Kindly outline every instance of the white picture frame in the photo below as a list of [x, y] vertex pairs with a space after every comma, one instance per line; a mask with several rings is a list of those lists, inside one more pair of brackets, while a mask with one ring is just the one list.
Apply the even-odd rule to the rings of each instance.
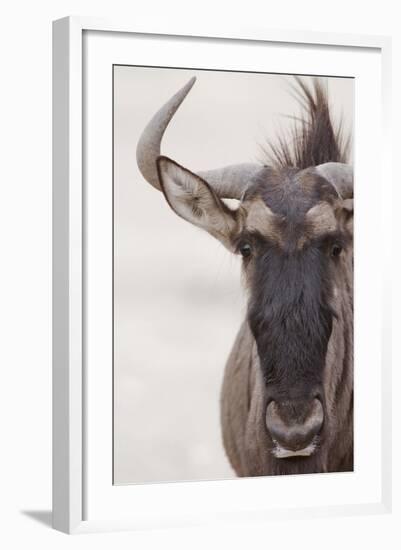
[[[174, 49], [174, 39], [189, 46], [196, 44], [193, 55], [202, 47], [215, 53], [217, 68], [234, 67], [225, 52], [225, 67], [219, 59], [219, 48], [235, 49], [242, 68], [248, 63], [246, 55], [241, 59], [241, 48], [258, 47], [262, 55], [264, 47], [300, 49], [304, 52], [314, 52], [313, 69], [309, 74], [320, 74], [324, 63], [343, 64], [353, 56], [361, 55], [346, 68], [329, 73], [355, 76], [353, 67], [359, 64], [361, 91], [370, 77], [374, 79], [376, 95], [372, 97], [372, 107], [379, 133], [376, 141], [380, 146], [375, 175], [380, 182], [380, 193], [388, 202], [391, 195], [391, 178], [389, 154], [390, 100], [390, 39], [385, 37], [341, 35], [306, 32], [287, 32], [259, 29], [251, 30], [182, 28], [177, 24], [164, 28], [143, 28], [134, 24], [71, 16], [54, 22], [53, 35], [53, 520], [54, 528], [69, 533], [114, 529], [133, 529], [145, 526], [193, 525], [211, 521], [254, 520], [278, 517], [310, 517], [314, 515], [342, 515], [388, 512], [391, 507], [391, 417], [390, 292], [387, 278], [390, 271], [390, 244], [380, 250], [382, 270], [371, 270], [375, 306], [379, 314], [378, 334], [372, 337], [375, 353], [361, 357], [372, 363], [374, 378], [364, 390], [373, 399], [374, 429], [379, 439], [376, 456], [372, 456], [372, 487], [365, 487], [370, 466], [366, 462], [365, 475], [353, 484], [349, 477], [335, 497], [334, 486], [339, 484], [335, 473], [328, 476], [327, 499], [298, 502], [288, 508], [284, 498], [293, 483], [295, 493], [312, 483], [318, 485], [321, 481], [308, 482], [308, 475], [281, 481], [282, 502], [266, 504], [258, 496], [260, 484], [267, 478], [227, 481], [117, 487], [112, 486], [109, 455], [111, 408], [95, 409], [96, 392], [111, 392], [111, 383], [106, 370], [99, 369], [99, 382], [88, 376], [88, 350], [93, 346], [91, 302], [87, 297], [91, 284], [85, 272], [90, 262], [103, 262], [91, 255], [91, 239], [87, 234], [88, 230], [86, 214], [90, 208], [92, 219], [107, 206], [108, 193], [94, 197], [84, 184], [89, 172], [85, 157], [92, 155], [87, 133], [87, 105], [84, 87], [88, 78], [103, 78], [107, 64], [114, 63], [113, 55], [129, 58], [131, 50], [123, 40], [143, 40], [140, 49], [147, 63], [167, 66], [168, 48], [162, 53], [156, 42], [163, 39]], [[372, 187], [366, 186], [369, 191], [362, 205], [368, 213], [377, 203], [380, 220], [372, 240], [391, 232], [380, 201], [371, 196]], [[356, 180], [372, 178], [356, 154]], [[108, 133], [110, 118], [109, 112], [97, 130], [100, 136]], [[99, 435], [94, 428], [93, 419], [95, 414], [108, 435]], [[296, 68], [302, 61], [290, 61], [283, 72], [303, 72]], [[356, 117], [356, 139], [363, 134], [363, 119]], [[238, 490], [244, 499], [253, 499], [252, 506], [238, 505]], [[111, 92], [108, 88], [98, 101], [108, 102]], [[111, 327], [107, 320], [95, 330], [106, 331]], [[108, 151], [109, 134], [106, 141], [95, 145]], [[270, 478], [269, 485], [272, 495], [277, 481]], [[360, 241], [361, 265], [366, 256]], [[258, 52], [254, 50], [253, 64], [258, 64]], [[88, 454], [97, 457], [96, 464], [87, 459]], [[132, 45], [133, 51], [138, 52], [139, 42]], [[89, 229], [89, 234], [96, 232], [100, 225]], [[104, 233], [104, 239], [110, 244], [110, 234]], [[109, 303], [103, 311], [111, 313]], [[155, 496], [160, 506], [154, 505]], [[166, 503], [171, 504], [166, 514]], [[106, 231], [112, 230], [106, 222]]]

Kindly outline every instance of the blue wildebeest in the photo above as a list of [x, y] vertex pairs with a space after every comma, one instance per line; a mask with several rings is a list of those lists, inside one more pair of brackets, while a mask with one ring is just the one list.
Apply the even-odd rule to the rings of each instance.
[[[186, 220], [208, 232], [233, 253], [241, 255], [248, 296], [247, 314], [237, 336], [226, 366], [221, 396], [221, 419], [224, 444], [229, 461], [238, 476], [252, 476], [353, 470], [353, 170], [347, 163], [349, 144], [332, 122], [326, 91], [318, 79], [309, 87], [300, 79], [296, 79], [295, 89], [305, 114], [285, 139], [279, 135], [276, 143], [270, 144], [270, 159], [267, 165], [248, 163], [195, 173], [159, 153], [162, 137], [172, 117], [194, 84], [194, 77], [156, 113], [143, 132], [137, 147], [137, 163], [144, 178], [163, 194], [173, 211]], [[231, 208], [223, 201], [228, 198], [238, 200], [238, 209]]]

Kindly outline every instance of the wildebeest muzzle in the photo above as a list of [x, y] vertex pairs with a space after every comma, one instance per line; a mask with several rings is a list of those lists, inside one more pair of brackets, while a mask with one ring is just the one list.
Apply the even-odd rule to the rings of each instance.
[[266, 426], [274, 445], [272, 452], [276, 458], [288, 458], [298, 456], [311, 456], [315, 451], [317, 446], [318, 438], [323, 426], [324, 418], [324, 411], [321, 401], [316, 397], [310, 400], [272, 401], [268, 404], [266, 411]]

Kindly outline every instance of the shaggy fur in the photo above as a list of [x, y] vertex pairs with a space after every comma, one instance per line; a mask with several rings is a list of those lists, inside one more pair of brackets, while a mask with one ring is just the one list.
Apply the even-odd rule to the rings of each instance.
[[294, 77], [295, 83], [292, 87], [293, 94], [300, 104], [303, 114], [300, 118], [292, 117], [294, 122], [290, 136], [279, 135], [276, 143], [268, 143], [264, 150], [267, 160], [267, 164], [279, 169], [281, 168], [294, 167], [302, 169], [328, 162], [338, 162], [345, 163], [349, 162], [350, 136], [344, 136], [341, 121], [336, 128], [333, 123], [330, 111], [327, 93], [320, 79], [314, 79], [312, 90], [305, 84], [300, 77]]

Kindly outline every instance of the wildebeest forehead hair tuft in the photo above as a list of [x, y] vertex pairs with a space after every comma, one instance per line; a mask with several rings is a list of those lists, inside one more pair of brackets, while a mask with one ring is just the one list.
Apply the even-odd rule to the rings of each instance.
[[290, 137], [286, 134], [279, 134], [276, 142], [268, 142], [266, 146], [262, 148], [266, 158], [266, 164], [279, 168], [291, 167], [306, 168], [328, 162], [336, 162], [345, 163], [349, 162], [350, 136], [345, 134], [343, 130], [342, 121], [335, 125], [331, 115], [326, 87], [320, 79], [314, 78], [311, 88], [299, 77], [295, 77], [295, 83], [292, 87], [292, 91], [302, 110], [301, 117], [292, 117], [294, 122], [290, 132]]

